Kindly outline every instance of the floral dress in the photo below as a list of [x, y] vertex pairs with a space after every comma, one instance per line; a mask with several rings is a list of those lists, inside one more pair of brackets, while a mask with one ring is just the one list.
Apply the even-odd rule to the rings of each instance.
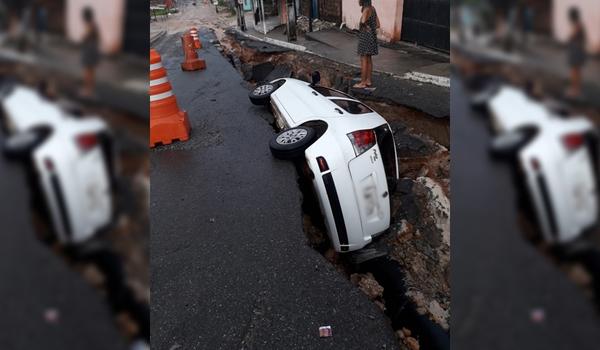
[[372, 8], [371, 14], [365, 23], [361, 24], [361, 28], [358, 34], [358, 55], [363, 56], [367, 55], [370, 56], [378, 54], [377, 31], [377, 14], [375, 8]]

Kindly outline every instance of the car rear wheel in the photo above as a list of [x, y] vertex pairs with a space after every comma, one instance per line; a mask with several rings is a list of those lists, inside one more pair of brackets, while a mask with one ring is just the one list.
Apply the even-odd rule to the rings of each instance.
[[23, 132], [15, 134], [6, 138], [4, 142], [3, 148], [3, 152], [6, 157], [12, 159], [18, 159], [23, 158], [28, 156], [31, 152], [42, 140], [44, 135], [41, 131], [37, 130], [31, 130], [29, 131]]
[[256, 105], [267, 105], [270, 100], [270, 95], [275, 91], [276, 87], [273, 83], [262, 84], [257, 86], [250, 92], [249, 97], [252, 103]]
[[304, 152], [310, 145], [314, 139], [316, 132], [312, 128], [302, 126], [298, 127], [292, 128], [283, 131], [275, 135], [271, 140], [269, 144], [272, 154], [277, 158], [286, 160], [298, 158], [303, 156]]

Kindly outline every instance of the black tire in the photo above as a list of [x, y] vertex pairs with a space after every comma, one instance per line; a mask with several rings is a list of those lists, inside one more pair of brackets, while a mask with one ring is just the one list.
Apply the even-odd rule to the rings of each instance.
[[483, 89], [473, 93], [470, 97], [470, 103], [472, 107], [477, 110], [481, 110], [482, 111], [487, 109], [487, 105], [490, 100], [496, 95], [498, 91], [500, 86], [491, 84], [487, 86]]
[[522, 148], [529, 140], [531, 135], [529, 135], [526, 131], [522, 130], [517, 130], [517, 131], [506, 133], [498, 136], [493, 139], [490, 145], [490, 151], [492, 155], [497, 158], [511, 158], [515, 156], [518, 150]]
[[249, 98], [252, 103], [256, 105], [267, 105], [270, 101], [270, 95], [276, 90], [277, 86], [271, 83], [261, 84], [256, 86], [249, 94]]
[[10, 136], [4, 139], [2, 152], [8, 159], [23, 159], [29, 157], [33, 149], [42, 142], [44, 135], [40, 130], [31, 130]]
[[270, 149], [274, 157], [285, 160], [295, 159], [303, 156], [305, 151], [312, 143], [316, 135], [314, 129], [307, 127], [301, 126], [299, 127], [291, 128], [283, 131], [275, 135], [269, 142]]

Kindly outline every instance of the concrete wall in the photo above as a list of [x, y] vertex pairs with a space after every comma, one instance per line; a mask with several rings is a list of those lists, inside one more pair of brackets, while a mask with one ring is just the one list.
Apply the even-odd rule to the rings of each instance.
[[600, 53], [600, 0], [553, 0], [553, 30], [555, 38], [561, 42], [566, 42], [571, 32], [570, 25], [568, 18], [568, 11], [571, 6], [576, 6], [579, 8], [586, 31], [588, 42], [588, 51], [592, 53]]
[[[124, 24], [125, 4], [125, 0], [105, 0], [101, 1], [93, 0], [66, 0], [66, 33], [69, 40], [80, 43], [85, 33], [84, 24], [81, 13], [83, 9], [87, 6], [91, 7], [94, 11], [95, 18], [100, 32], [101, 45], [101, 51], [107, 54], [114, 53], [120, 50], [122, 45]], [[147, 28], [141, 28], [138, 30], [147, 30]]]
[[[402, 24], [403, 0], [373, 0], [373, 5], [376, 9], [378, 14], [381, 26], [378, 36], [380, 40], [391, 42], [400, 41]], [[350, 29], [358, 29], [361, 16], [361, 10], [358, 0], [342, 0], [342, 19]]]

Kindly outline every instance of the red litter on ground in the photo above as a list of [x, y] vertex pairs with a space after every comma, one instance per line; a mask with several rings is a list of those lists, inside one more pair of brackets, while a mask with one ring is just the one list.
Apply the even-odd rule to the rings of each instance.
[[332, 335], [332, 330], [331, 326], [321, 326], [323, 327], [319, 327], [319, 333], [320, 337], [331, 337]]
[[47, 323], [54, 324], [58, 323], [60, 316], [60, 312], [55, 308], [48, 308], [44, 310], [44, 318]]
[[530, 311], [530, 318], [532, 322], [537, 323], [541, 323], [545, 321], [546, 317], [545, 310], [541, 308], [536, 308]]

